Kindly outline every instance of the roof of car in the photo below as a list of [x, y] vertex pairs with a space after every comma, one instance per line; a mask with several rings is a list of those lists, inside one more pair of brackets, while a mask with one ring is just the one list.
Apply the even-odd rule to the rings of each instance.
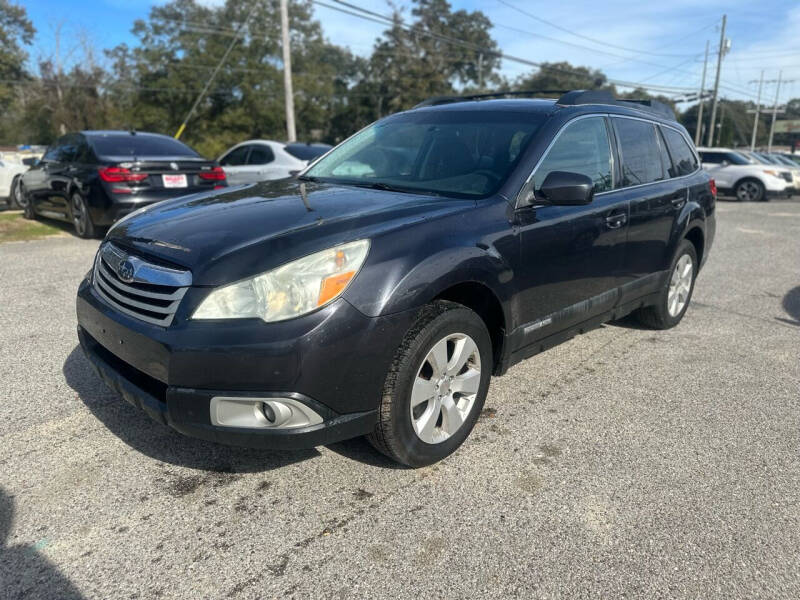
[[725, 147], [710, 147], [712, 148], [699, 146], [696, 148], [698, 151], [719, 152], [734, 152], [738, 153], [744, 151]]

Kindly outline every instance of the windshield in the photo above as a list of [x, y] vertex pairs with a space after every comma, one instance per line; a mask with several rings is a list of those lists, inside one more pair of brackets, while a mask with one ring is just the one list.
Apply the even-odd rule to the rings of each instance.
[[379, 187], [403, 191], [424, 192], [463, 197], [480, 197], [494, 193], [510, 173], [546, 116], [529, 112], [505, 112], [440, 110], [403, 113], [372, 124], [334, 149], [306, 172], [303, 176], [330, 182]]
[[196, 152], [181, 142], [165, 136], [120, 134], [90, 136], [89, 138], [98, 156], [162, 156], [177, 157], [182, 156], [195, 158], [199, 156]]

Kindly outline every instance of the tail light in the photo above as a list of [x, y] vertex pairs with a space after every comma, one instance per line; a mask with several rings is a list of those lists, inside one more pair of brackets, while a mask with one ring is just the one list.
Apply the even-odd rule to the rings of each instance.
[[223, 181], [226, 179], [226, 175], [223, 169], [219, 166], [215, 166], [209, 171], [202, 171], [197, 174], [201, 179], [211, 181]]
[[715, 180], [712, 177], [709, 182], [709, 188], [712, 195], [715, 200], [717, 197], [717, 188]]
[[129, 169], [120, 167], [102, 167], [97, 170], [102, 181], [113, 183], [136, 182], [142, 181], [148, 177], [148, 174], [144, 173], [137, 173], [133, 172]]

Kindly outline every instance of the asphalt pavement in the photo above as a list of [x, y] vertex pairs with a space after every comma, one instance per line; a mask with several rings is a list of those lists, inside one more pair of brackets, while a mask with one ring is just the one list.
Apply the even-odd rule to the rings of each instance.
[[398, 469], [361, 439], [307, 451], [277, 452], [231, 448], [186, 438], [156, 423], [108, 391], [90, 369], [77, 346], [73, 297], [98, 245], [69, 236], [0, 245], [0, 598], [409, 598], [800, 598], [800, 201], [757, 204], [718, 203], [718, 236], [683, 323], [673, 330], [656, 333], [628, 322], [608, 325], [518, 365], [492, 383], [483, 416], [463, 448], [441, 464], [418, 470]]

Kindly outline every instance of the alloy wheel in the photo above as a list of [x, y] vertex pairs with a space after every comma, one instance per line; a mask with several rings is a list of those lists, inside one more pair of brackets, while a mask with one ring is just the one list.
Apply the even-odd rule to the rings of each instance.
[[23, 191], [22, 187], [22, 183], [19, 178], [15, 180], [13, 190], [14, 200], [18, 208], [24, 208], [27, 203], [27, 200]]
[[437, 444], [445, 441], [458, 431], [467, 419], [476, 399], [481, 379], [481, 370], [480, 355], [477, 344], [467, 334], [456, 333], [448, 335], [435, 343], [426, 356], [418, 370], [412, 389], [410, 407], [412, 426], [417, 436], [424, 442], [430, 444]]
[[741, 201], [753, 202], [758, 200], [761, 195], [761, 189], [757, 183], [751, 181], [747, 181], [740, 184], [737, 189], [737, 198]]
[[667, 301], [667, 308], [671, 317], [675, 317], [681, 313], [687, 303], [692, 284], [693, 274], [693, 263], [692, 259], [687, 253], [680, 257], [671, 276]]

